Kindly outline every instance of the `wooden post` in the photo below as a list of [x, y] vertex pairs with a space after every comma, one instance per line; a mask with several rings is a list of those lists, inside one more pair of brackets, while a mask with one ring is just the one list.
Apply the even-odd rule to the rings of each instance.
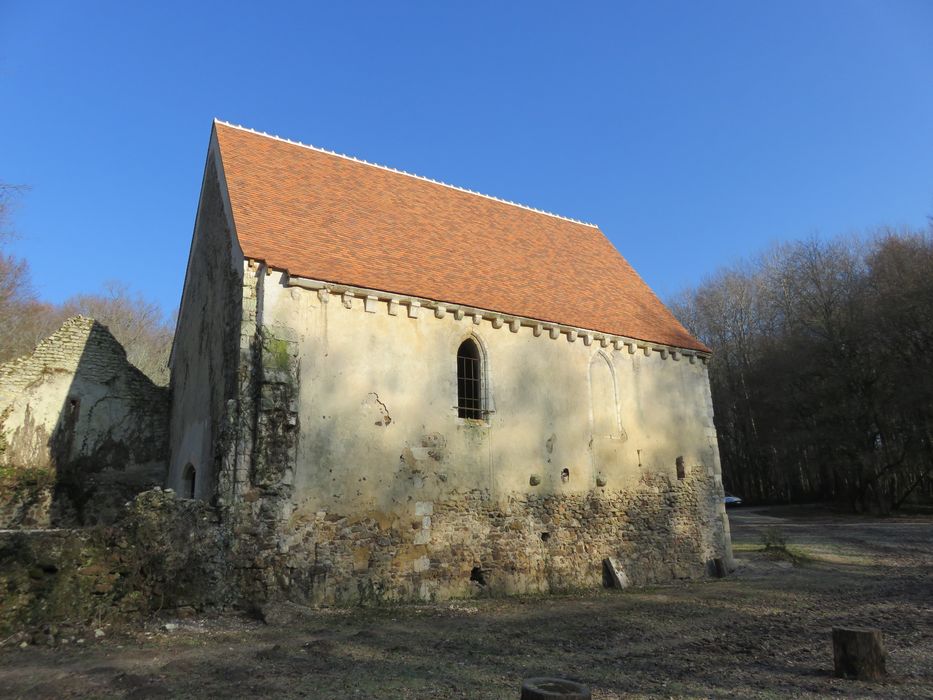
[[565, 679], [540, 677], [536, 678], [530, 678], [523, 681], [520, 700], [591, 700], [591, 693], [588, 687], [582, 684]]
[[833, 628], [832, 632], [835, 676], [845, 678], [855, 678], [861, 680], [881, 680], [886, 674], [886, 654], [880, 630], [855, 628]]

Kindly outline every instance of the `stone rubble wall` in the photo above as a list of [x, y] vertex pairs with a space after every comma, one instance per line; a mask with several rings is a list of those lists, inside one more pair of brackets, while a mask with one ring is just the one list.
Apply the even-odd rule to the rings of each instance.
[[248, 572], [243, 588], [253, 600], [284, 598], [303, 604], [364, 604], [405, 601], [429, 601], [481, 595], [536, 594], [600, 588], [604, 583], [603, 559], [615, 557], [634, 586], [707, 576], [712, 560], [723, 557], [723, 547], [715, 535], [719, 527], [713, 506], [718, 493], [712, 478], [698, 472], [684, 480], [671, 481], [663, 477], [651, 478], [634, 491], [542, 496], [522, 494], [500, 503], [478, 490], [441, 502], [412, 501], [410, 517], [400, 518], [382, 513], [346, 514], [320, 512], [274, 525], [274, 516], [265, 527], [241, 527], [237, 534], [240, 572]]
[[33, 353], [0, 366], [0, 527], [41, 527], [112, 522], [122, 504], [139, 492], [164, 483], [168, 450], [168, 390], [155, 384], [127, 360], [125, 350], [107, 329], [95, 320], [78, 316], [67, 320], [60, 329], [39, 344]]
[[220, 527], [216, 510], [201, 501], [176, 498], [172, 492], [158, 489], [139, 494], [121, 513], [116, 525], [76, 529], [0, 530], [0, 643], [8, 635], [28, 635], [33, 641], [53, 644], [59, 638], [85, 633], [87, 628], [138, 620], [159, 611], [182, 614], [223, 608], [233, 596], [228, 583], [231, 579], [225, 558], [224, 529]]

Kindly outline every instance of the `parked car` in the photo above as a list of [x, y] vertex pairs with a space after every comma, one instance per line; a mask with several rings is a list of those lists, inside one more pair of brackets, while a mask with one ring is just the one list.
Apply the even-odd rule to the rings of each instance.
[[742, 498], [738, 497], [727, 492], [724, 492], [724, 503], [726, 507], [731, 507], [740, 506], [742, 503]]

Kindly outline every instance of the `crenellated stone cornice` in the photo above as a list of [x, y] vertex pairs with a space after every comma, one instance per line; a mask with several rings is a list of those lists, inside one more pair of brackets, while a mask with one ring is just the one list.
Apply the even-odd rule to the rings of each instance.
[[293, 276], [287, 272], [281, 271], [284, 286], [316, 291], [321, 301], [326, 303], [331, 295], [341, 296], [342, 306], [351, 310], [355, 299], [363, 301], [363, 311], [376, 314], [381, 306], [388, 315], [399, 315], [399, 307], [405, 307], [409, 318], [424, 318], [421, 309], [433, 311], [433, 317], [441, 320], [449, 314], [456, 320], [469, 319], [477, 326], [487, 321], [493, 329], [506, 329], [512, 333], [518, 333], [523, 328], [529, 329], [535, 337], [544, 337], [555, 341], [562, 336], [569, 342], [573, 343], [582, 339], [584, 345], [589, 347], [595, 342], [602, 348], [612, 347], [615, 351], [621, 351], [623, 347], [633, 356], [640, 349], [646, 358], [656, 354], [663, 360], [678, 361], [685, 357], [692, 365], [698, 359], [704, 364], [708, 363], [710, 355], [696, 350], [681, 348], [628, 337], [621, 336], [489, 310], [423, 298]]

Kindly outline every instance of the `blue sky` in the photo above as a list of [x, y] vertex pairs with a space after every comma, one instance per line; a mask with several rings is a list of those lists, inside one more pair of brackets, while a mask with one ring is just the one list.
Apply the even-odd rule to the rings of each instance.
[[0, 1], [0, 181], [31, 186], [16, 210], [14, 252], [29, 259], [40, 295], [55, 302], [119, 278], [172, 312], [179, 300], [211, 122], [216, 117], [598, 224], [662, 298], [697, 282], [717, 268], [781, 240], [866, 230], [878, 225], [925, 226], [933, 205], [933, 4], [925, 1], [683, 2], [396, 2], [244, 3], [14, 2]]

